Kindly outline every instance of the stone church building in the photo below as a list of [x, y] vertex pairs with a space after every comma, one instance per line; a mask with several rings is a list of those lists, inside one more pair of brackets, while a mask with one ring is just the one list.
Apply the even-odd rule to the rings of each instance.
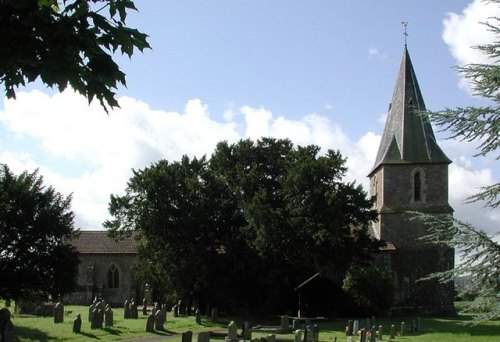
[[[448, 166], [451, 161], [438, 146], [430, 123], [425, 116], [418, 115], [426, 109], [406, 45], [403, 55], [385, 127], [374, 166], [368, 176], [370, 180], [370, 195], [376, 196], [376, 208], [379, 214], [379, 220], [373, 223], [372, 234], [378, 239], [386, 242], [387, 247], [378, 261], [386, 264], [392, 269], [396, 291], [390, 310], [392, 314], [453, 314], [453, 284], [442, 285], [435, 281], [415, 282], [419, 279], [433, 272], [451, 269], [454, 265], [454, 249], [424, 243], [417, 239], [426, 234], [423, 226], [407, 220], [406, 211], [421, 211], [427, 213], [446, 214], [454, 212], [448, 203]], [[133, 237], [117, 242], [109, 238], [106, 231], [82, 231], [80, 238], [73, 242], [80, 253], [80, 262], [78, 280], [78, 291], [66, 296], [65, 303], [89, 304], [94, 297], [98, 296], [115, 305], [122, 305], [126, 299], [134, 298], [138, 303], [142, 298], [143, 292], [136, 279], [136, 245]]]
[[117, 242], [113, 239], [107, 236], [107, 231], [88, 231], [82, 230], [78, 239], [72, 242], [79, 252], [80, 260], [77, 282], [78, 286], [76, 291], [63, 297], [63, 303], [71, 304], [89, 305], [96, 296], [104, 299], [113, 306], [122, 306], [125, 300], [133, 298], [137, 303], [141, 297], [142, 289], [136, 278], [137, 247], [135, 240], [131, 237]]
[[432, 214], [449, 214], [453, 211], [448, 202], [448, 166], [451, 162], [438, 145], [428, 118], [419, 114], [426, 109], [406, 45], [389, 109], [386, 123], [374, 165], [368, 176], [370, 180], [370, 195], [376, 196], [376, 208], [379, 214], [378, 221], [373, 224], [373, 236], [388, 243], [388, 247], [383, 258], [393, 271], [396, 293], [391, 310], [394, 314], [412, 313], [425, 314], [453, 314], [453, 283], [440, 284], [436, 281], [416, 281], [431, 273], [448, 270], [454, 267], [454, 250], [447, 247], [427, 244], [418, 239], [426, 234], [425, 228], [420, 224], [408, 220], [407, 211], [417, 211]]

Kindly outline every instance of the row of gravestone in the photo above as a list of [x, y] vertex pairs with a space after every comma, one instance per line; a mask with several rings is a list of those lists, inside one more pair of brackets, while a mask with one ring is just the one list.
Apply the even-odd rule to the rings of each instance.
[[[373, 315], [372, 318], [367, 318], [364, 322], [364, 326], [360, 328], [360, 324], [363, 324], [363, 321], [355, 320], [349, 320], [346, 327], [345, 331], [347, 336], [360, 335], [360, 342], [371, 341], [381, 341], [383, 338], [383, 326], [379, 324], [378, 329], [375, 323], [375, 318]], [[407, 333], [416, 333], [420, 332], [421, 328], [421, 318], [411, 319], [409, 327], [404, 323], [406, 322], [401, 322], [400, 328], [398, 331], [396, 325], [392, 324], [390, 328], [390, 339], [393, 339], [397, 336], [403, 336]]]

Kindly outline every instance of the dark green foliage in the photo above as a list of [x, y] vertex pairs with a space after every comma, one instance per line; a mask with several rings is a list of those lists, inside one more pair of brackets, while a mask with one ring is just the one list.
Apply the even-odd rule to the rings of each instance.
[[105, 223], [111, 234], [118, 235], [128, 231], [138, 231], [142, 243], [140, 272], [144, 279], [158, 289], [168, 289], [171, 296], [185, 297], [192, 296], [219, 302], [242, 301], [248, 304], [257, 304], [251, 299], [258, 298], [270, 308], [278, 306], [284, 296], [294, 295], [293, 288], [312, 274], [319, 271], [338, 281], [351, 264], [367, 259], [376, 245], [367, 234], [368, 222], [376, 217], [365, 192], [355, 184], [341, 182], [346, 171], [345, 162], [338, 152], [330, 151], [324, 156], [318, 156], [318, 146], [296, 147], [288, 140], [268, 139], [253, 142], [247, 139], [231, 145], [225, 142], [219, 143], [210, 160], [184, 157], [180, 162], [161, 161], [146, 169], [135, 172], [127, 187], [125, 196], [111, 196], [110, 211], [114, 219]]
[[342, 288], [347, 294], [351, 295], [356, 303], [362, 307], [369, 310], [370, 312], [381, 313], [386, 309], [393, 300], [394, 290], [394, 283], [391, 271], [388, 267], [382, 266], [371, 266], [361, 267], [357, 266], [350, 269], [344, 278]]
[[54, 296], [71, 291], [76, 284], [76, 278], [78, 267], [78, 254], [72, 245], [68, 244], [68, 240], [75, 236], [78, 232], [73, 229], [73, 214], [70, 209], [71, 197], [66, 198], [52, 188], [43, 186], [43, 179], [36, 171], [32, 173], [25, 172], [18, 176], [13, 175], [6, 165], [0, 164], [0, 298], [13, 299], [23, 298], [35, 295], [43, 295], [50, 294]]
[[[467, 223], [454, 219], [450, 216], [435, 216], [413, 213], [414, 219], [422, 222], [429, 228], [429, 235], [423, 239], [431, 243], [444, 244], [461, 251], [461, 261], [454, 270], [429, 275], [429, 278], [436, 278], [443, 282], [451, 281], [456, 277], [465, 275], [471, 278], [471, 283], [461, 289], [459, 296], [464, 297], [471, 297], [475, 299], [463, 307], [463, 312], [476, 312], [480, 309], [487, 309], [482, 313], [477, 315], [472, 322], [476, 324], [486, 320], [500, 317], [500, 245], [494, 240], [495, 235], [491, 236]], [[492, 44], [479, 45], [475, 47], [489, 57], [491, 64], [471, 64], [458, 67], [459, 72], [472, 82], [475, 95], [485, 98], [491, 102], [490, 106], [447, 109], [438, 112], [429, 113], [430, 119], [444, 130], [450, 134], [450, 138], [479, 143], [476, 157], [485, 156], [492, 153], [497, 154], [500, 146], [500, 99], [499, 95], [500, 81], [500, 42], [498, 38], [500, 34], [500, 18], [492, 17], [485, 24], [491, 32], [495, 33], [496, 39]], [[480, 192], [468, 198], [468, 202], [483, 201], [486, 208], [497, 208], [500, 203], [498, 196], [500, 192], [500, 182], [482, 188]], [[488, 1], [500, 5], [499, 0]], [[500, 157], [498, 153], [496, 159]]]
[[125, 25], [127, 11], [136, 10], [132, 0], [64, 0], [58, 4], [57, 0], [2, 0], [0, 4], [0, 29], [4, 43], [0, 45], [0, 81], [4, 84], [7, 96], [15, 99], [15, 88], [40, 78], [42, 82], [51, 87], [56, 86], [62, 92], [68, 85], [92, 101], [96, 97], [107, 112], [107, 104], [112, 108], [118, 106], [113, 89], [117, 88], [118, 83], [125, 85], [125, 75], [111, 57], [117, 50], [131, 57], [135, 49], [142, 51], [149, 46], [146, 35]]

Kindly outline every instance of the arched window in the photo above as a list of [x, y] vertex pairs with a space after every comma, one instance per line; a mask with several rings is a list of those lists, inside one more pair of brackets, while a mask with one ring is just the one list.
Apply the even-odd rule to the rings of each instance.
[[422, 185], [422, 178], [421, 173], [420, 171], [416, 171], [414, 174], [413, 184], [414, 186], [414, 201], [417, 202], [421, 201], [422, 199], [421, 195]]
[[119, 288], [119, 272], [115, 265], [111, 265], [109, 268], [107, 275], [108, 288]]

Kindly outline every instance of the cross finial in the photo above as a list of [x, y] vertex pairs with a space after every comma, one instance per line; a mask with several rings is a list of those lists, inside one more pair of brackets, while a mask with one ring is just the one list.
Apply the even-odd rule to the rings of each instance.
[[404, 33], [403, 31], [405, 43], [405, 47], [407, 47], [407, 39], [408, 35], [407, 32], [407, 28], [408, 22], [404, 21], [402, 21], [401, 24], [404, 28]]

